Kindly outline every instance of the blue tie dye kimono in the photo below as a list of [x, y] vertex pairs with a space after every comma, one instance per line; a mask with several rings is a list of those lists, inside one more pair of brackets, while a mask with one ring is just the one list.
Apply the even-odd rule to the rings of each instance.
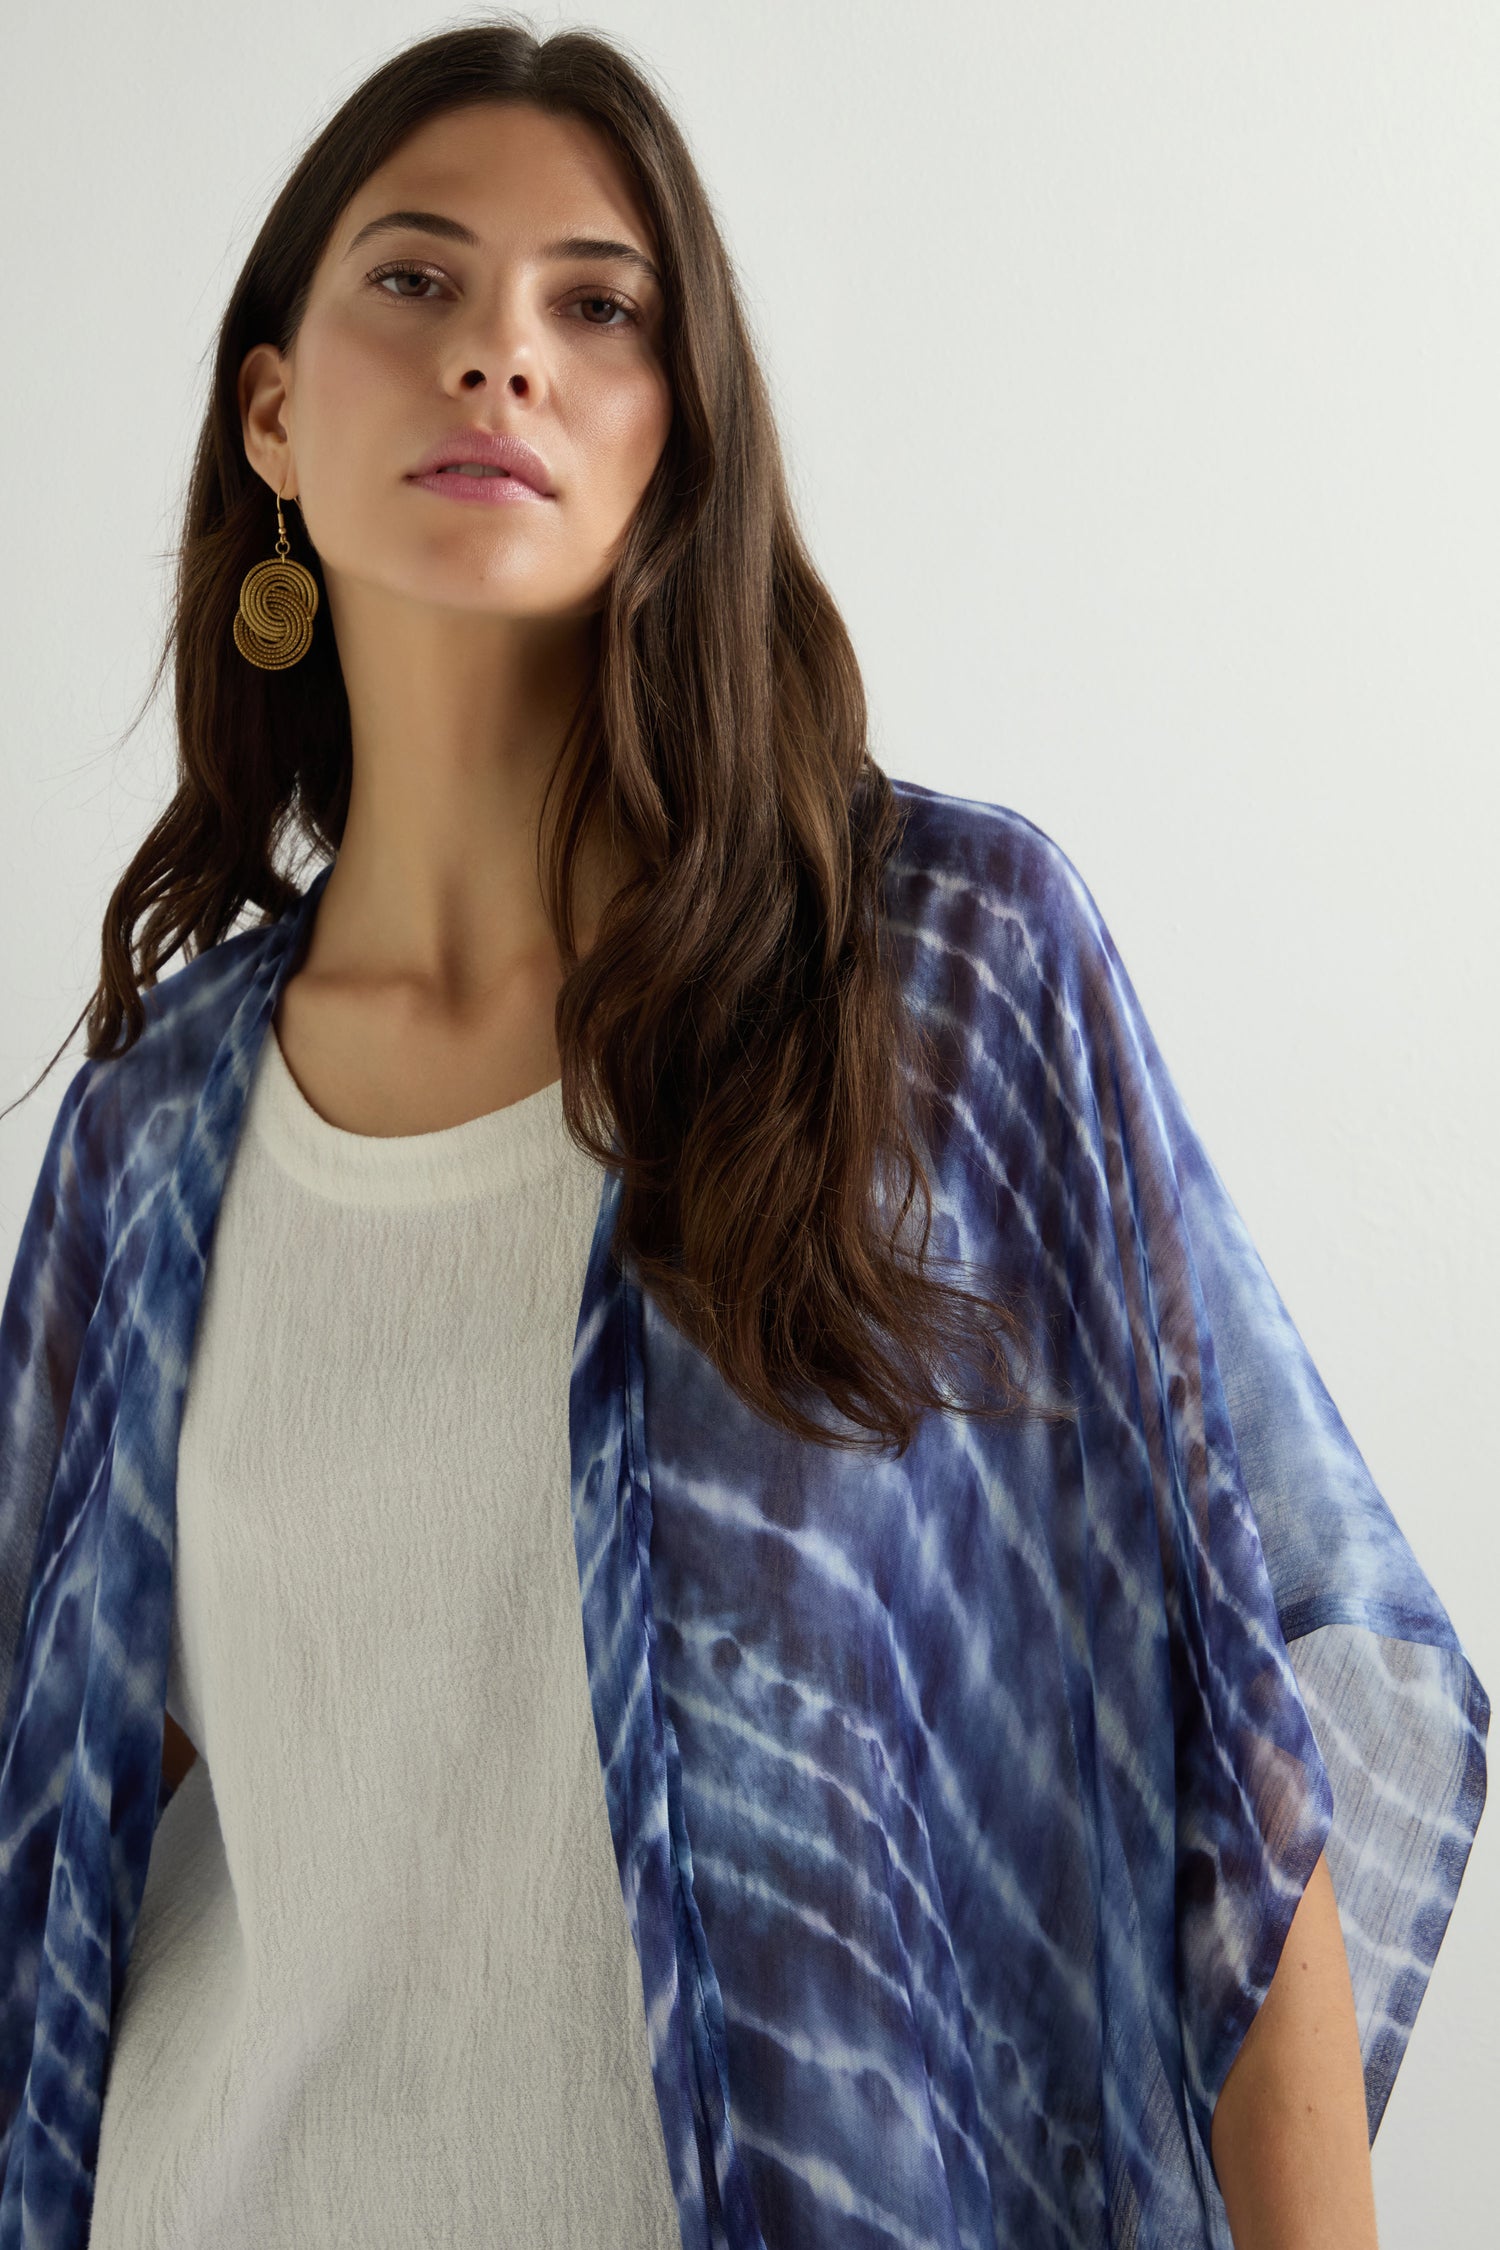
[[[611, 1257], [619, 1175], [606, 1167], [570, 1370], [571, 1504], [586, 1662], [619, 1877], [641, 1968], [652, 2069], [685, 2250], [1191, 2250], [1231, 2240], [1208, 2149], [1215, 2099], [1271, 1979], [1306, 1878], [1326, 1848], [1353, 1978], [1371, 2136], [1379, 2124], [1459, 1888], [1485, 1795], [1488, 1697], [1330, 1397], [1181, 1101], [1093, 897], [1062, 850], [1015, 811], [897, 782], [907, 821], [885, 892], [903, 983], [940, 1060], [933, 1248], [1020, 1286], [1045, 1367], [1080, 1410], [1067, 1426], [932, 1414], [903, 1458], [799, 1442], [752, 1413]], [[178, 1436], [206, 1262], [258, 1050], [328, 871], [284, 917], [211, 946], [146, 993], [147, 1030], [129, 1054], [83, 1063], [63, 1095], [19, 1245], [0, 1330], [0, 2250], [81, 2250], [87, 2237], [108, 2050], [160, 1811]]]

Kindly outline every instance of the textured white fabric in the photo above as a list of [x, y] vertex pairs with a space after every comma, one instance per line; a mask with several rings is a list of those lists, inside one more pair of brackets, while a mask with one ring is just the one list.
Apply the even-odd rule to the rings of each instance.
[[160, 1819], [109, 2060], [90, 2241], [93, 2250], [409, 2250], [439, 2242], [447, 2250], [681, 2250], [649, 2061], [642, 1987], [614, 1858], [588, 1687], [569, 1501], [568, 1372], [602, 1174], [565, 1134], [559, 1085], [448, 1130], [394, 1138], [355, 1136], [321, 1118], [294, 1080], [270, 1029], [214, 1237], [180, 1438], [169, 1707], [201, 1752]]

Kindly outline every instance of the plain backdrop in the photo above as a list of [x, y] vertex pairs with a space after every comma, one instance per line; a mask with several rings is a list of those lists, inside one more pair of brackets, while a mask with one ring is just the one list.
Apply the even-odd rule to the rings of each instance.
[[[1487, 1688], [1500, 1686], [1494, 1431], [1497, 1397], [1497, 751], [1500, 747], [1500, 12], [1483, 0], [1260, 0], [1257, 6], [1056, 0], [669, 0], [528, 18], [594, 26], [624, 40], [666, 93], [710, 186], [770, 376], [804, 528], [865, 666], [879, 759], [892, 773], [1020, 809], [1065, 849], [1100, 904], [1186, 1103], [1338, 1405]], [[4, 411], [0, 432], [0, 595], [6, 694], [0, 737], [0, 1105], [31, 1083], [94, 987], [105, 899], [171, 789], [170, 693], [121, 749], [157, 652], [184, 480], [223, 300], [269, 202], [306, 141], [370, 68], [410, 40], [462, 20], [376, 0], [10, 4], [0, 44]], [[1500, 1837], [1485, 1821], [1373, 2153], [1382, 2250], [1481, 2250], [1494, 2241]], [[0, 1124], [0, 1265], [7, 1276], [53, 1115], [82, 1050], [81, 1034], [40, 1090]]]

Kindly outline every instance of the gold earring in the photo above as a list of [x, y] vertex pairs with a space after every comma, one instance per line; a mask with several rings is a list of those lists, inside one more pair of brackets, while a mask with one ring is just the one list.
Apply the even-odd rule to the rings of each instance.
[[279, 492], [277, 496], [277, 559], [269, 559], [252, 567], [242, 582], [233, 630], [234, 642], [244, 657], [260, 669], [282, 669], [301, 659], [310, 646], [319, 598], [316, 580], [304, 566], [290, 559]]

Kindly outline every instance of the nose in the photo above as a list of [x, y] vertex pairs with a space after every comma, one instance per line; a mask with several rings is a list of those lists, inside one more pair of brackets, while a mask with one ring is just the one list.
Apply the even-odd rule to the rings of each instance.
[[[514, 370], [508, 378], [506, 387], [514, 395], [523, 397], [527, 395], [530, 387], [528, 378], [522, 370]], [[482, 369], [474, 367], [467, 370], [461, 380], [461, 387], [467, 390], [483, 389], [487, 379]]]

